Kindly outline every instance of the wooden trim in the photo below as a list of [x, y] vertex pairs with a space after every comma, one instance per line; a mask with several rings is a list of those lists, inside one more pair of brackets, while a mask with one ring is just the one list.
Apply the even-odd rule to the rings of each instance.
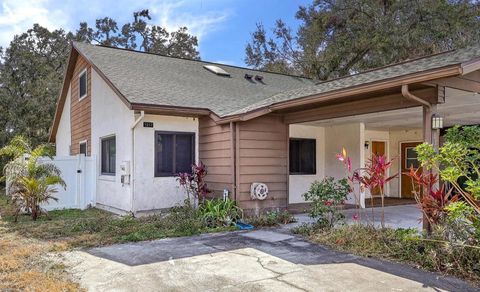
[[240, 184], [241, 184], [240, 177], [240, 126], [238, 123], [234, 123], [236, 124], [235, 129], [235, 172], [236, 192], [236, 199], [237, 201], [240, 196], [238, 195], [241, 193]]
[[236, 143], [235, 136], [236, 138], [235, 131], [235, 123], [231, 122], [230, 125], [230, 154], [231, 166], [232, 186], [232, 195], [235, 201], [236, 201], [236, 192], [237, 194], [236, 185], [236, 174], [235, 155], [235, 151]]
[[179, 116], [187, 116], [191, 117], [206, 116], [210, 115], [211, 111], [207, 109], [197, 108], [179, 107], [171, 106], [167, 106], [155, 105], [136, 103], [132, 103], [130, 109], [134, 110], [143, 111], [147, 114], [159, 114]]
[[[393, 94], [389, 95], [336, 104], [327, 106], [322, 106], [312, 109], [289, 113], [284, 115], [284, 121], [288, 124], [316, 121], [321, 120], [344, 117], [355, 115], [365, 114], [378, 112], [419, 106], [419, 104], [413, 101], [403, 98], [401, 94]], [[415, 94], [426, 99], [436, 100], [436, 97], [432, 97], [438, 93], [434, 87], [416, 91]]]

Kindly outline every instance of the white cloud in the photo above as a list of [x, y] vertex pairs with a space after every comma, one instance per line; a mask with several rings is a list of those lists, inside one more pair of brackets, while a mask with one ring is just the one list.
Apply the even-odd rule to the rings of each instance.
[[[96, 18], [108, 16], [116, 20], [121, 24], [132, 20], [132, 13], [141, 9], [149, 9], [152, 17], [151, 23], [165, 27], [169, 31], [175, 31], [180, 27], [186, 26], [191, 34], [197, 36], [200, 42], [208, 34], [221, 28], [221, 24], [227, 20], [230, 15], [227, 0], [211, 0], [205, 3], [201, 0], [176, 1], [172, 0], [139, 0], [135, 1], [123, 0], [95, 1], [97, 0], [81, 1], [82, 5], [77, 1], [67, 0], [0, 0], [0, 46], [6, 47], [14, 36], [23, 32], [32, 27], [35, 22], [51, 30], [61, 28], [67, 30], [75, 30], [81, 21], [86, 21], [93, 27]], [[79, 10], [80, 6], [84, 8]]]
[[169, 31], [174, 31], [181, 27], [186, 26], [191, 34], [196, 35], [200, 40], [210, 32], [218, 29], [220, 24], [226, 20], [230, 13], [227, 11], [195, 11], [199, 7], [193, 5], [202, 5], [201, 1], [172, 1], [165, 0], [163, 1], [155, 1], [150, 9], [151, 14], [153, 17], [153, 22], [165, 28]]
[[3, 0], [0, 9], [0, 46], [6, 47], [12, 39], [14, 35], [21, 33], [32, 27], [33, 23], [38, 23], [49, 29], [56, 29], [64, 26], [68, 20], [68, 16], [64, 14], [61, 10], [55, 9], [48, 9], [49, 0]]

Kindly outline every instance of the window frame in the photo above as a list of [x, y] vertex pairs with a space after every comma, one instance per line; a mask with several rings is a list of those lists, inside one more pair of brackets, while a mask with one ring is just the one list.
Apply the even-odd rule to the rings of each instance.
[[88, 155], [88, 140], [83, 140], [79, 141], [79, 152], [77, 153], [82, 154], [81, 151], [81, 145], [84, 144], [85, 144], [85, 157], [89, 156]]
[[[154, 177], [175, 177], [178, 173], [176, 170], [176, 149], [175, 145], [176, 139], [176, 135], [188, 135], [192, 137], [191, 146], [192, 164], [196, 163], [196, 133], [192, 132], [184, 131], [186, 132], [178, 131], [166, 131], [158, 130], [154, 132]], [[173, 173], [164, 173], [157, 171], [157, 156], [159, 144], [157, 142], [157, 136], [162, 134], [167, 135], [173, 135], [172, 164]]]
[[[117, 148], [116, 143], [116, 135], [108, 135], [110, 136], [105, 136], [100, 138], [100, 175], [103, 176], [115, 176], [116, 174], [116, 169], [117, 165], [116, 160], [116, 152]], [[115, 158], [114, 162], [115, 166], [113, 170], [113, 172], [104, 172], [103, 169], [103, 142], [108, 140], [112, 140], [115, 141], [115, 152], [114, 154]]]
[[[289, 165], [288, 169], [289, 175], [316, 175], [317, 173], [317, 139], [315, 138], [297, 138], [291, 137], [290, 136], [288, 146], [289, 144], [288, 155], [289, 162], [288, 165]], [[290, 153], [291, 149], [290, 145], [291, 141], [313, 141], [314, 143], [313, 159], [314, 165], [313, 172], [308, 172], [302, 171], [296, 172], [292, 172], [290, 168], [291, 166], [291, 155]], [[301, 171], [301, 167], [300, 165], [300, 169]]]
[[[87, 68], [85, 68], [79, 73], [78, 78], [79, 101], [80, 101], [84, 99], [88, 96], [88, 75]], [[80, 82], [82, 75], [84, 75], [85, 73], [85, 93], [82, 97], [80, 94], [81, 90], [81, 82]]]

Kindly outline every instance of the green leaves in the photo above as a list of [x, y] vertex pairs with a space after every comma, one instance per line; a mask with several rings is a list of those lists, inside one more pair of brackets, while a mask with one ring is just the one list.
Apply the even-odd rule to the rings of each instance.
[[312, 183], [308, 192], [303, 195], [306, 201], [312, 201], [311, 205], [310, 216], [316, 219], [319, 224], [329, 228], [333, 227], [337, 222], [343, 218], [343, 214], [339, 211], [338, 207], [344, 204], [350, 189], [347, 179], [343, 179], [335, 181], [333, 177], [327, 177], [321, 181], [316, 181]]
[[340, 0], [334, 1], [318, 0], [309, 5], [301, 6], [295, 16], [301, 22], [297, 32], [291, 30], [282, 20], [278, 20], [269, 33], [262, 24], [258, 24], [256, 31], [252, 33], [251, 42], [247, 44], [245, 62], [256, 68], [271, 70], [282, 73], [298, 73], [315, 79], [326, 80], [409, 59], [461, 47], [480, 42], [480, 22], [478, 18], [479, 4], [475, 1], [374, 1]]

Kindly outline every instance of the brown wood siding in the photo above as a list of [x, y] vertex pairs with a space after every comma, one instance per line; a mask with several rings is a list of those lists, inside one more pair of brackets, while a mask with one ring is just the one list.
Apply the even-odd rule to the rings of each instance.
[[[85, 140], [87, 141], [87, 154], [91, 156], [91, 67], [80, 55], [77, 60], [71, 81], [71, 151], [71, 155], [79, 154], [80, 149], [79, 142]], [[87, 95], [81, 100], [79, 100], [79, 77], [85, 68], [87, 71]]]
[[[288, 151], [287, 147], [288, 135], [288, 127], [283, 121], [282, 117], [274, 115], [268, 115], [244, 122], [239, 122], [237, 126], [239, 130], [237, 143], [238, 149], [238, 189], [237, 198], [240, 207], [246, 210], [287, 208], [288, 180], [287, 166], [288, 164]], [[266, 183], [269, 188], [269, 194], [266, 200], [262, 201], [252, 200], [250, 196], [250, 187], [253, 182], [259, 182]]]
[[210, 117], [199, 117], [199, 158], [207, 167], [208, 173], [206, 177], [206, 181], [209, 189], [213, 191], [214, 196], [219, 197], [223, 194], [223, 190], [227, 188], [231, 194], [234, 190], [233, 180], [232, 151], [231, 129], [229, 124], [217, 125]]

